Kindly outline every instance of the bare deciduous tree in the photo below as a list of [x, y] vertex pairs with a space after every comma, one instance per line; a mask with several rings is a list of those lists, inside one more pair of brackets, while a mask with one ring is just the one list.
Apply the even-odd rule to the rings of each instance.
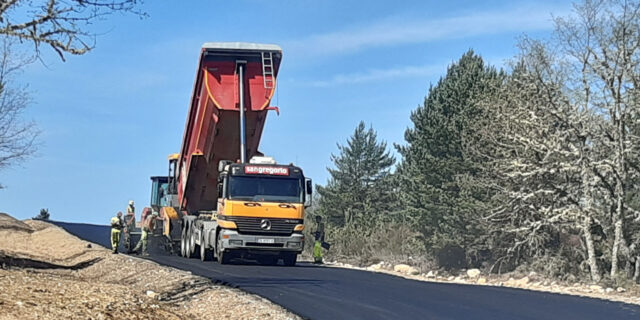
[[[640, 1], [613, 0], [585, 1], [575, 7], [574, 17], [557, 19], [555, 37], [547, 44], [525, 40], [522, 49], [523, 55], [502, 95], [485, 106], [494, 116], [495, 123], [485, 124], [485, 134], [481, 136], [492, 149], [483, 148], [493, 177], [489, 180], [502, 198], [491, 217], [497, 226], [510, 226], [500, 229], [514, 234], [515, 243], [509, 250], [516, 253], [523, 248], [530, 250], [549, 250], [549, 232], [580, 232], [583, 238], [585, 255], [582, 260], [588, 264], [593, 280], [600, 280], [600, 260], [606, 268], [610, 266], [609, 276], [615, 280], [619, 277], [620, 262], [624, 262], [629, 274], [637, 257], [638, 239], [628, 235], [638, 228], [640, 213], [630, 205], [629, 190], [633, 190], [632, 184], [640, 178], [640, 139], [637, 123], [640, 111]], [[596, 256], [593, 226], [600, 227], [608, 242], [600, 244], [609, 252]]]
[[564, 94], [564, 84], [567, 80], [567, 74], [554, 56], [539, 42], [526, 39], [521, 44], [522, 55], [515, 63], [513, 73], [498, 95], [482, 104], [489, 116], [481, 125], [479, 140], [469, 140], [468, 150], [487, 163], [485, 182], [488, 188], [496, 191], [497, 206], [485, 217], [498, 233], [506, 234], [508, 239], [513, 239], [513, 243], [505, 249], [502, 259], [517, 260], [521, 256], [541, 257], [555, 250], [551, 244], [556, 236], [578, 234], [583, 236], [585, 244], [583, 259], [588, 264], [592, 279], [599, 282], [600, 272], [596, 260], [591, 228], [595, 212], [592, 199], [596, 191], [589, 165], [593, 160], [588, 138], [588, 124], [592, 122], [592, 115], [571, 102]]
[[611, 267], [610, 274], [613, 279], [618, 275], [620, 253], [629, 251], [623, 233], [628, 215], [638, 217], [638, 213], [627, 205], [627, 184], [635, 178], [640, 172], [635, 160], [640, 158], [640, 138], [631, 130], [640, 113], [638, 98], [640, 87], [640, 2], [633, 0], [610, 0], [594, 1], [588, 0], [575, 6], [576, 18], [556, 19], [558, 40], [561, 50], [569, 56], [567, 60], [581, 74], [573, 91], [579, 94], [585, 108], [589, 108], [602, 115], [600, 124], [593, 142], [600, 144], [609, 157], [592, 167], [600, 179], [603, 187], [608, 190], [606, 201], [612, 201], [611, 212], [613, 228], [613, 241], [611, 251]]
[[146, 15], [137, 9], [142, 0], [2, 0], [0, 4], [0, 34], [34, 43], [37, 54], [42, 44], [47, 45], [56, 51], [63, 61], [65, 53], [81, 55], [94, 48], [94, 33], [87, 31], [90, 25], [108, 15], [119, 12], [133, 13], [142, 16]]
[[12, 41], [4, 37], [0, 42], [0, 93], [0, 169], [20, 162], [34, 154], [36, 141], [39, 132], [33, 122], [25, 121], [22, 119], [23, 113], [31, 101], [27, 87], [15, 85], [13, 76], [20, 71], [27, 64], [34, 60], [27, 55], [24, 55], [14, 51]]

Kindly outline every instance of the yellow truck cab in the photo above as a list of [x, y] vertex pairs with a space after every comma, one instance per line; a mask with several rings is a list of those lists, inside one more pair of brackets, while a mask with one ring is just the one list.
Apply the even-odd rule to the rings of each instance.
[[218, 189], [218, 205], [216, 214], [212, 216], [217, 222], [217, 236], [215, 240], [215, 253], [219, 262], [226, 263], [230, 256], [241, 254], [257, 255], [262, 259], [272, 262], [282, 259], [285, 265], [295, 265], [297, 254], [301, 253], [304, 246], [304, 237], [302, 233], [304, 229], [304, 215], [305, 207], [311, 205], [311, 180], [305, 178], [301, 169], [293, 165], [279, 165], [270, 157], [253, 157], [248, 164], [221, 162]]

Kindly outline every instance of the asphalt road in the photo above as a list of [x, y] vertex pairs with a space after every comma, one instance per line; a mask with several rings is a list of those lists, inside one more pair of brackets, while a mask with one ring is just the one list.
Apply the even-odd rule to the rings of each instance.
[[[580, 320], [599, 319], [640, 319], [640, 306], [602, 300], [509, 288], [425, 282], [410, 280], [385, 274], [338, 268], [322, 267], [300, 262], [296, 267], [245, 265], [220, 265], [213, 261], [202, 262], [198, 259], [188, 259], [162, 253], [154, 253], [149, 259], [164, 265], [190, 271], [194, 274], [209, 278], [216, 282], [257, 294], [274, 302], [305, 318], [314, 319], [506, 319], [575, 319]], [[71, 233], [85, 240], [109, 247], [109, 227], [75, 223], [53, 222]]]

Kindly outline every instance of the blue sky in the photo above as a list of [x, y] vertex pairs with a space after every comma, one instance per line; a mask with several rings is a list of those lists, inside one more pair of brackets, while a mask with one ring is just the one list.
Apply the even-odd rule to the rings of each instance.
[[40, 208], [49, 208], [53, 219], [103, 224], [132, 198], [140, 209], [149, 203], [150, 176], [167, 174], [167, 154], [179, 151], [200, 48], [205, 41], [239, 41], [280, 44], [284, 51], [277, 92], [272, 104], [280, 107], [281, 115], [269, 114], [260, 149], [280, 162], [296, 162], [315, 183], [325, 184], [331, 153], [337, 153], [336, 143], [343, 143], [361, 120], [372, 126], [388, 144], [403, 143], [404, 130], [410, 125], [409, 115], [423, 100], [429, 86], [445, 73], [447, 66], [472, 47], [490, 63], [499, 66], [516, 53], [517, 38], [525, 34], [537, 37], [548, 36], [553, 27], [552, 15], [566, 15], [571, 4], [554, 1], [335, 1], [287, 0], [279, 1], [248, 0], [244, 1], [191, 1], [181, 7], [170, 1], [147, 1], [142, 8], [150, 15], [145, 19], [116, 14], [92, 27], [99, 34], [96, 49], [84, 56], [68, 56], [67, 62], [62, 62], [51, 52], [45, 51], [43, 62], [29, 65], [17, 80], [28, 84], [34, 100], [25, 117], [36, 121], [41, 131], [39, 154], [23, 165], [0, 171], [0, 182], [7, 188], [0, 191], [0, 210], [19, 218], [36, 216]]

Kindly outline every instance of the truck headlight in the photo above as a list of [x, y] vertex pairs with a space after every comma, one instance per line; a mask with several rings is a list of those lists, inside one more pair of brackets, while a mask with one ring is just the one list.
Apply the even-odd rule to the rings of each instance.
[[306, 228], [305, 227], [303, 224], [299, 224], [294, 227], [294, 231], [302, 231]]
[[237, 226], [235, 222], [218, 219], [218, 224], [221, 228], [228, 229], [237, 229]]
[[301, 243], [299, 242], [287, 242], [287, 247], [292, 248], [299, 248], [301, 245]]

